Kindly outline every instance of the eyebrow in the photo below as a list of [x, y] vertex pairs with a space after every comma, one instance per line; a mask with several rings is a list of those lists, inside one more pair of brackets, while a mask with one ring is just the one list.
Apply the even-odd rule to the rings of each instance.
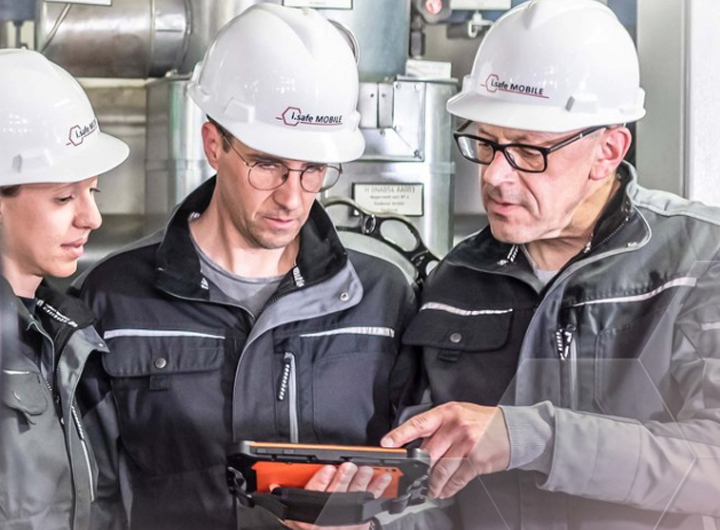
[[261, 153], [253, 152], [245, 155], [249, 160], [258, 162], [259, 161], [275, 163], [281, 163], [279, 164], [285, 163], [281, 159], [273, 156]]
[[[527, 143], [530, 145], [541, 145], [546, 143], [551, 140], [547, 138], [538, 138], [535, 140], [530, 139], [527, 133], [522, 133], [515, 138], [508, 141], [512, 144], [517, 143]], [[499, 139], [495, 136], [486, 131], [482, 130], [482, 128], [477, 128], [477, 134], [495, 141]]]
[[40, 185], [39, 189], [46, 189], [53, 193], [65, 193], [70, 191], [76, 187], [77, 183], [73, 182], [74, 183], [45, 183]]
[[[257, 163], [261, 162], [270, 163], [276, 163], [288, 167], [287, 162], [280, 158], [265, 154], [253, 152], [247, 155], [246, 156], [249, 162], [253, 162]], [[305, 161], [301, 161], [303, 165], [303, 169], [310, 167], [320, 167], [328, 165], [323, 163]]]

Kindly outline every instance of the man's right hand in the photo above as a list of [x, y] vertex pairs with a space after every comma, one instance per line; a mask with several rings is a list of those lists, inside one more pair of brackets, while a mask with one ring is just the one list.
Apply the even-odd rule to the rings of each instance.
[[453, 496], [478, 475], [507, 470], [510, 460], [510, 442], [502, 408], [476, 405], [469, 403], [457, 403], [453, 402], [438, 406], [426, 412], [413, 417], [386, 435], [381, 442], [382, 447], [397, 448], [420, 438], [424, 439], [421, 448], [429, 453], [432, 461], [432, 470], [429, 485], [430, 498], [445, 499]]

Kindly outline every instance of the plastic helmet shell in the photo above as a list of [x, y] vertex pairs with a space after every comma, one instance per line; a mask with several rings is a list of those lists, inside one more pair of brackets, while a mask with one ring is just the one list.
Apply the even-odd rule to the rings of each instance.
[[639, 61], [631, 37], [610, 9], [596, 0], [533, 0], [513, 8], [497, 21], [482, 41], [476, 55], [471, 74], [465, 77], [462, 91], [448, 102], [447, 108], [452, 114], [469, 120], [507, 128], [559, 133], [599, 125], [620, 124], [640, 120], [645, 114], [644, 104], [645, 92], [640, 86]]
[[357, 68], [352, 51], [338, 30], [317, 12], [310, 9], [293, 9], [271, 4], [256, 4], [224, 26], [193, 73], [188, 89], [190, 96], [201, 109], [241, 141], [253, 149], [283, 158], [329, 163], [350, 161], [360, 157], [364, 149], [364, 139], [359, 129], [359, 115], [357, 108], [359, 85]]
[[3, 79], [0, 83], [0, 171], [0, 187], [33, 183], [64, 183], [75, 182], [102, 174], [121, 164], [129, 155], [129, 148], [125, 143], [100, 131], [97, 119], [85, 92], [72, 76], [36, 51], [14, 50], [0, 50], [0, 69], [3, 73]]

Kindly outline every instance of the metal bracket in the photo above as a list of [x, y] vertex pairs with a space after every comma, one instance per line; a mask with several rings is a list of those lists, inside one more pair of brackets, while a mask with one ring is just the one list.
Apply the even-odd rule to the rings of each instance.
[[[367, 236], [377, 240], [390, 247], [406, 259], [411, 262], [417, 273], [415, 281], [420, 288], [430, 273], [429, 265], [434, 262], [440, 262], [439, 258], [433, 254], [423, 242], [420, 234], [411, 221], [402, 216], [390, 214], [384, 214], [368, 211], [351, 199], [346, 197], [329, 197], [321, 201], [326, 208], [339, 205], [345, 206], [356, 211], [360, 217], [360, 222], [356, 227], [336, 226], [338, 231], [352, 232]], [[384, 237], [382, 233], [382, 225], [388, 221], [400, 222], [408, 229], [415, 239], [415, 246], [409, 250], [404, 249], [392, 241]]]

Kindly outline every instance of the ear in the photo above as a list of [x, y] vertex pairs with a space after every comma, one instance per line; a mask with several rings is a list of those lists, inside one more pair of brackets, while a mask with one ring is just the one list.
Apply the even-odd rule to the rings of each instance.
[[601, 180], [614, 173], [623, 160], [631, 145], [632, 141], [632, 136], [629, 130], [623, 126], [610, 127], [601, 133], [599, 140], [596, 158], [592, 166], [589, 177], [593, 180]]
[[217, 171], [219, 167], [219, 163], [220, 157], [223, 152], [223, 141], [222, 136], [215, 125], [209, 122], [205, 122], [202, 127], [202, 136], [205, 155], [208, 162], [213, 169]]

